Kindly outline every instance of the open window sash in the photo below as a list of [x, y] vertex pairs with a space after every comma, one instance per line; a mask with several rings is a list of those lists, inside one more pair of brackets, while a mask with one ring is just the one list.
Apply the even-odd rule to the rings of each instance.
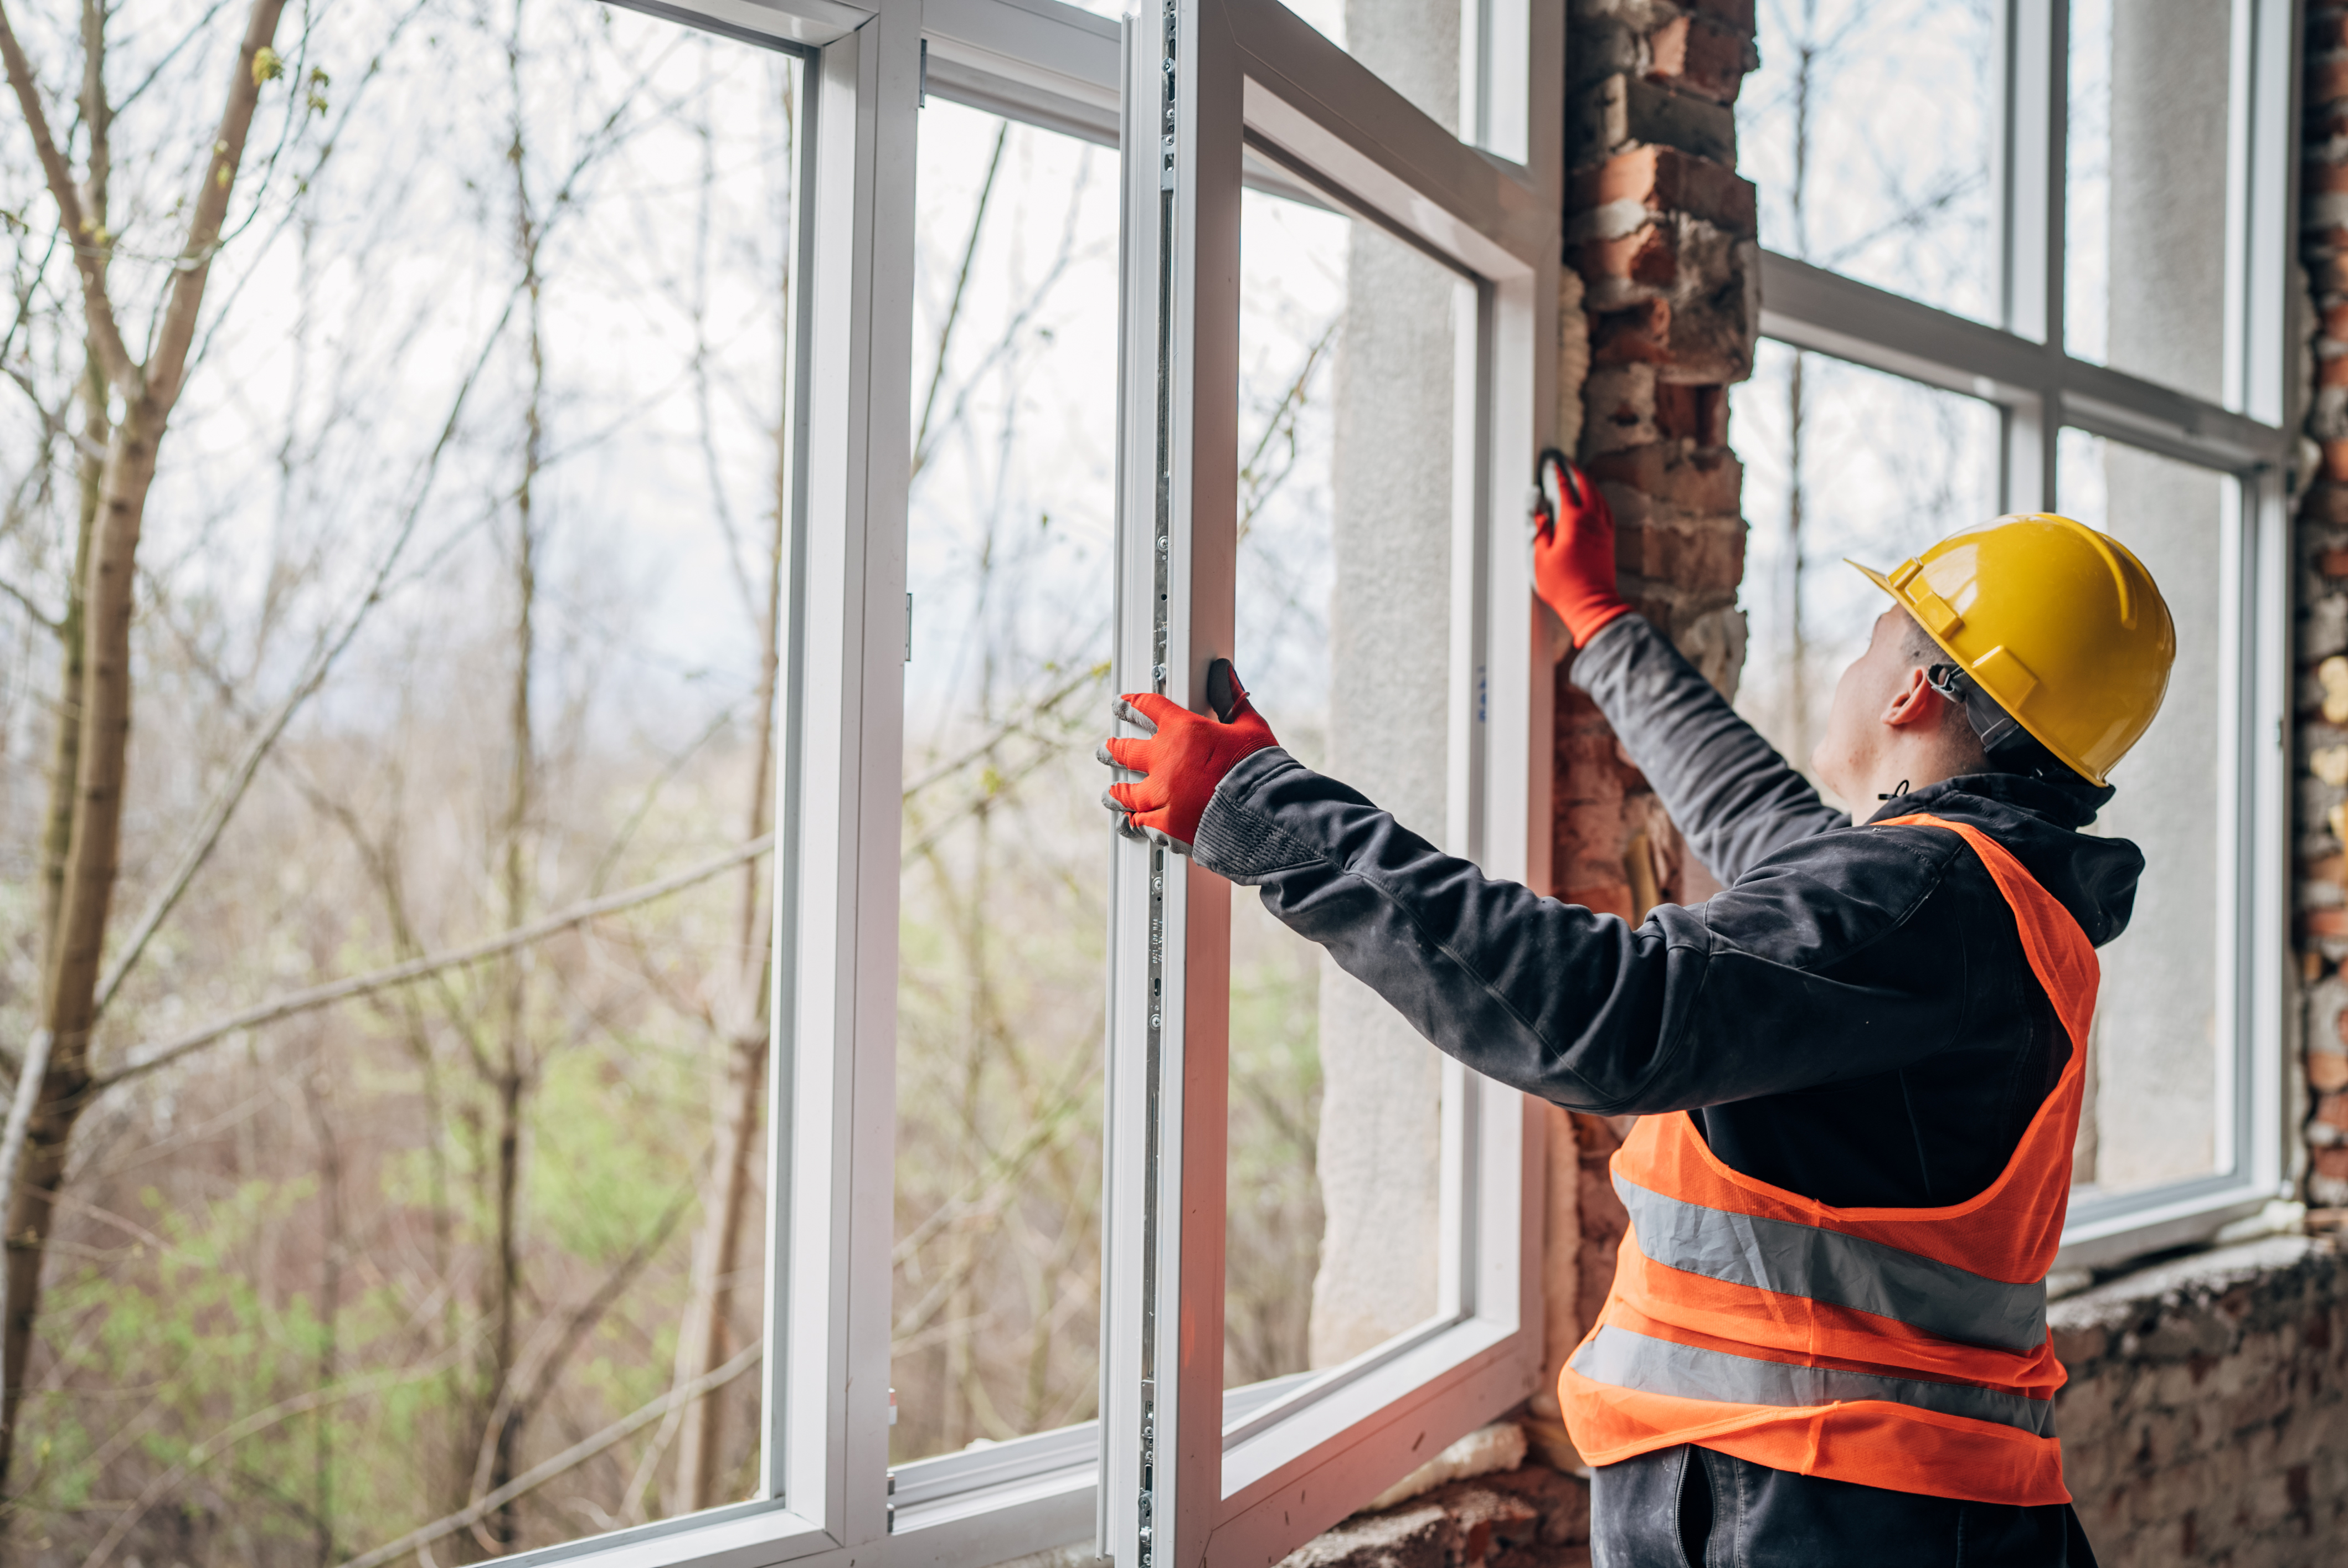
[[[1385, 229], [1457, 273], [1446, 845], [1502, 876], [1529, 878], [1549, 799], [1534, 780], [1536, 715], [1549, 702], [1548, 663], [1535, 651], [1521, 497], [1555, 395], [1540, 345], [1553, 342], [1560, 202], [1555, 140], [1532, 148], [1531, 173], [1468, 148], [1349, 56], [1270, 0], [1166, 0], [1127, 25], [1117, 682], [1200, 709], [1207, 665], [1232, 651], [1237, 554], [1237, 397], [1242, 165], [1267, 160], [1316, 190], [1322, 202]], [[1438, 1312], [1431, 1321], [1341, 1366], [1228, 1396], [1222, 1382], [1231, 884], [1157, 846], [1120, 842], [1113, 867], [1100, 1513], [1102, 1552], [1126, 1567], [1272, 1561], [1347, 1514], [1455, 1439], [1533, 1393], [1540, 1375], [1540, 1124], [1522, 1095], [1445, 1064]], [[1561, 16], [1539, 7], [1532, 37], [1533, 125], [1557, 126]]]

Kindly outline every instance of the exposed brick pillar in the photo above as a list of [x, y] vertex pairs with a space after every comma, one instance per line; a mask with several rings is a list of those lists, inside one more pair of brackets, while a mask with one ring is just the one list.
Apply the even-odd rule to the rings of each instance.
[[[1734, 102], [1744, 75], [1756, 64], [1751, 0], [1572, 0], [1570, 28], [1569, 180], [1560, 445], [1578, 457], [1609, 497], [1619, 525], [1618, 565], [1625, 596], [1725, 691], [1734, 691], [1746, 633], [1735, 600], [1745, 560], [1740, 466], [1726, 444], [1728, 385], [1749, 376], [1759, 319], [1755, 188], [1735, 175]], [[1694, 900], [1713, 890], [1708, 872], [1694, 865], [1594, 705], [1562, 678], [1556, 695], [1552, 881], [1561, 897], [1636, 920], [1658, 899]], [[1574, 1193], [1578, 1236], [1552, 1236], [1546, 1269], [1551, 1363], [1561, 1359], [1600, 1304], [1626, 1219], [1603, 1171], [1622, 1130], [1594, 1117], [1552, 1117], [1551, 1194]], [[1535, 1413], [1553, 1414], [1553, 1395], [1543, 1396]], [[1586, 365], [1578, 400], [1570, 378]]]
[[2312, 403], [2306, 431], [2321, 447], [2321, 466], [2297, 512], [2299, 639], [2297, 888], [2306, 1009], [2307, 1199], [2314, 1206], [2348, 1206], [2348, 989], [2340, 966], [2348, 955], [2348, 900], [2343, 900], [2343, 851], [2348, 851], [2348, 4], [2310, 4], [2304, 73], [2302, 255], [2316, 308]]

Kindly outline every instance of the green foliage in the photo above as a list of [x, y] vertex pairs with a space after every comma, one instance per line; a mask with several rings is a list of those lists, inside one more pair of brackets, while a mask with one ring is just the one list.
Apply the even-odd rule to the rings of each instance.
[[[27, 1426], [39, 1431], [25, 1491], [35, 1512], [74, 1511], [92, 1500], [106, 1460], [128, 1443], [161, 1471], [203, 1458], [186, 1495], [259, 1491], [263, 1505], [244, 1514], [243, 1526], [261, 1541], [308, 1539], [307, 1523], [244, 1478], [305, 1476], [313, 1470], [319, 1424], [331, 1425], [335, 1452], [366, 1455], [364, 1464], [336, 1466], [336, 1483], [355, 1526], [382, 1528], [407, 1516], [426, 1481], [411, 1460], [416, 1425], [449, 1409], [451, 1384], [430, 1368], [378, 1396], [342, 1399], [266, 1420], [276, 1407], [314, 1390], [328, 1331], [307, 1291], [278, 1296], [265, 1288], [254, 1261], [317, 1194], [314, 1175], [281, 1182], [246, 1181], [208, 1204], [174, 1211], [158, 1188], [146, 1189], [136, 1239], [110, 1262], [84, 1261], [53, 1286], [52, 1320], [73, 1330], [57, 1337], [63, 1370], [89, 1381], [46, 1398], [27, 1412]], [[399, 1366], [407, 1358], [408, 1312], [386, 1286], [358, 1288], [343, 1304], [334, 1329], [344, 1366]], [[210, 1451], [220, 1433], [240, 1420], [256, 1428], [224, 1451]], [[355, 1388], [384, 1380], [343, 1379]]]
[[[707, 1142], [706, 1113], [696, 1098], [685, 1105], [641, 1091], [602, 1059], [582, 1050], [552, 1056], [537, 1087], [527, 1191], [531, 1196], [531, 1224], [567, 1255], [589, 1266], [610, 1266], [630, 1251], [699, 1171], [689, 1153]], [[660, 1050], [639, 1047], [654, 1065], [680, 1082], [697, 1082], [698, 1053]]]

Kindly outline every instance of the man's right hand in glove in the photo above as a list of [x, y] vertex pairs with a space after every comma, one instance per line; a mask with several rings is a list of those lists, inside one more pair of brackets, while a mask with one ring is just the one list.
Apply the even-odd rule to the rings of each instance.
[[1631, 610], [1617, 590], [1614, 520], [1604, 497], [1581, 470], [1551, 453], [1543, 455], [1541, 497], [1537, 508], [1533, 551], [1536, 591], [1565, 624], [1577, 649], [1587, 645], [1597, 631]]
[[1151, 732], [1142, 738], [1109, 738], [1096, 753], [1102, 763], [1144, 775], [1134, 782], [1115, 784], [1104, 794], [1103, 804], [1116, 815], [1117, 829], [1128, 837], [1155, 839], [1185, 855], [1189, 854], [1202, 815], [1222, 778], [1243, 758], [1278, 743], [1265, 721], [1256, 712], [1227, 661], [1218, 660], [1208, 682], [1210, 701], [1227, 718], [1195, 713], [1156, 693], [1129, 693], [1118, 698], [1115, 716]]

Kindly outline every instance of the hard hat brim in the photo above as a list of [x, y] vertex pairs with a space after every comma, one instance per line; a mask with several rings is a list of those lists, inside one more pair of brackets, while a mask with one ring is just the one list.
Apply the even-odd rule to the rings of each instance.
[[1981, 687], [2022, 728], [2079, 776], [2100, 787], [2107, 784], [2107, 779], [2083, 764], [2070, 750], [2051, 739], [1972, 671], [1963, 656], [1921, 618], [1916, 616], [1914, 604], [1884, 573], [1845, 557], [1845, 563], [1861, 573], [1915, 619], [1920, 629]]

